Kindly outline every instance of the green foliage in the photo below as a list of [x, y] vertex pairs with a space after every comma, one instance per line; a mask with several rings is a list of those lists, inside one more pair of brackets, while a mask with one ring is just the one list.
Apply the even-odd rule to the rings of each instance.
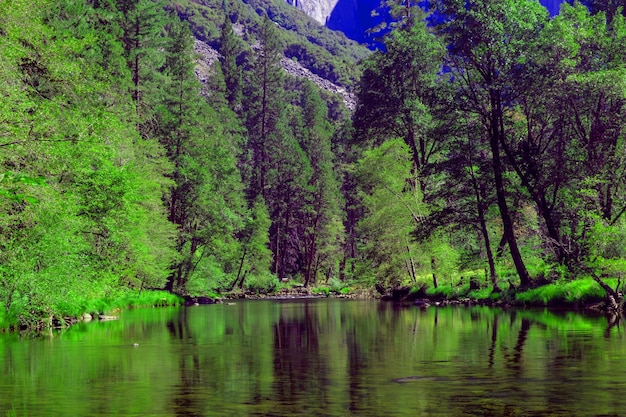
[[17, 203], [38, 203], [37, 199], [31, 196], [25, 195], [20, 189], [28, 186], [37, 185], [45, 185], [47, 180], [43, 177], [34, 178], [21, 174], [14, 174], [11, 172], [0, 173], [0, 186], [3, 186], [0, 190], [0, 197], [4, 197]]
[[355, 176], [360, 187], [359, 194], [362, 206], [367, 210], [358, 225], [358, 229], [362, 243], [361, 249], [364, 256], [363, 261], [366, 268], [373, 272], [375, 280], [393, 286], [407, 281], [411, 276], [410, 260], [420, 251], [411, 238], [410, 234], [422, 217], [426, 208], [422, 201], [422, 193], [411, 181], [411, 157], [408, 146], [400, 139], [386, 141], [381, 146], [365, 152], [363, 157], [356, 166]]
[[501, 293], [497, 292], [493, 292], [493, 288], [482, 288], [482, 289], [471, 291], [469, 291], [467, 295], [469, 299], [476, 300], [487, 300], [496, 301], [501, 298]]
[[[595, 303], [603, 301], [605, 297], [604, 291], [594, 280], [588, 279], [581, 279], [569, 282], [562, 282], [546, 285], [530, 290], [522, 292], [516, 294], [515, 301], [528, 305], [556, 305], [571, 304], [576, 302], [583, 303]], [[615, 285], [615, 280], [606, 280], [609, 285]]]
[[135, 308], [144, 308], [183, 305], [184, 301], [182, 298], [167, 291], [147, 291], [129, 290], [120, 292], [114, 296], [101, 298], [84, 298], [77, 294], [75, 298], [62, 301], [57, 306], [59, 317], [79, 317], [85, 313], [94, 315], [105, 314], [112, 314], [122, 309]]
[[227, 90], [227, 99], [232, 109], [238, 109], [241, 104], [241, 100], [243, 77], [242, 71], [237, 62], [238, 57], [242, 53], [243, 47], [240, 43], [233, 30], [232, 24], [228, 15], [226, 15], [223, 23], [220, 41], [220, 50], [221, 57], [220, 59], [222, 71], [224, 75], [225, 86]]
[[319, 286], [312, 289], [311, 292], [316, 295], [322, 295], [328, 297], [329, 297], [331, 293], [331, 289], [329, 287], [323, 286]]
[[[538, 3], [507, 0], [478, 3], [469, 8], [460, 0], [433, 1], [442, 18], [433, 29], [414, 6], [388, 2], [398, 22], [385, 41], [387, 51], [374, 53], [359, 68], [353, 63], [369, 54], [348, 41], [314, 25], [286, 2], [264, 0], [220, 2], [102, 1], [11, 0], [0, 4], [0, 299], [3, 320], [12, 325], [44, 325], [53, 317], [100, 310], [131, 291], [164, 288], [181, 294], [202, 295], [233, 291], [267, 292], [278, 289], [283, 278], [299, 277], [318, 292], [348, 294], [353, 282], [386, 286], [440, 284], [428, 294], [446, 297], [496, 298], [487, 287], [472, 292], [460, 277], [481, 276], [487, 262], [492, 286], [530, 286], [530, 276], [557, 283], [519, 294], [520, 303], [548, 303], [599, 300], [601, 288], [589, 280], [571, 281], [582, 272], [604, 277], [622, 277], [626, 270], [623, 175], [626, 169], [623, 134], [626, 106], [624, 59], [626, 20], [611, 5], [608, 16], [580, 5], [564, 5], [560, 15], [550, 20]], [[360, 85], [353, 127], [342, 104], [310, 83], [287, 78], [279, 62], [285, 55], [341, 86]], [[193, 34], [221, 49], [222, 57], [203, 86], [196, 79]]]
[[278, 287], [278, 280], [272, 274], [266, 273], [267, 274], [262, 274], [251, 277], [246, 281], [245, 288], [246, 290], [256, 294], [266, 294], [271, 293], [276, 291]]
[[[10, 8], [1, 10], [1, 19], [7, 23], [0, 44], [2, 60], [3, 109], [12, 109], [15, 114], [8, 118], [1, 117], [2, 148], [11, 151], [2, 154], [0, 171], [13, 173], [3, 176], [2, 189], [5, 198], [0, 203], [1, 254], [0, 299], [10, 323], [36, 325], [44, 317], [59, 314], [64, 300], [70, 295], [102, 296], [120, 287], [162, 287], [175, 254], [172, 247], [175, 230], [166, 220], [161, 200], [167, 164], [160, 155], [160, 149], [142, 139], [134, 122], [131, 99], [119, 85], [125, 85], [129, 74], [114, 64], [124, 61], [119, 43], [115, 46], [109, 32], [98, 32], [97, 11], [81, 2], [40, 1], [36, 5], [13, 1]], [[108, 58], [93, 59], [92, 48], [109, 53]]]
[[426, 290], [426, 294], [430, 297], [442, 299], [457, 299], [468, 296], [469, 292], [469, 284], [457, 286], [446, 284], [448, 285], [442, 285], [436, 288], [433, 287]]
[[[221, 0], [210, 0], [199, 2], [184, 0], [175, 0], [171, 2], [179, 14], [189, 21], [195, 36], [219, 49], [223, 33], [224, 15], [228, 16], [231, 23], [243, 31], [242, 36], [243, 42], [253, 46], [262, 36], [259, 31], [262, 27], [263, 16], [267, 15], [272, 22], [282, 29], [275, 33], [285, 47], [286, 58], [297, 58], [298, 62], [316, 74], [337, 84], [349, 87], [355, 85], [359, 77], [359, 67], [354, 64], [369, 55], [368, 49], [345, 37], [342, 33], [330, 30], [318, 24], [298, 9], [281, 0], [232, 0], [225, 2]], [[227, 10], [222, 10], [225, 3]], [[250, 46], [244, 48], [249, 50]]]
[[333, 294], [340, 295], [347, 295], [351, 294], [355, 290], [352, 286], [352, 282], [346, 281], [342, 281], [334, 277], [329, 279], [326, 283], [317, 285], [310, 291], [314, 294], [319, 295], [323, 295], [329, 297]]

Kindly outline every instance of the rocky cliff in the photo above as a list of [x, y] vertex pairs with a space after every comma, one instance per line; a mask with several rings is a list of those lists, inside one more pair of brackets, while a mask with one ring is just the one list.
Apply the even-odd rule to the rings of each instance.
[[[374, 37], [367, 34], [367, 31], [379, 24], [385, 16], [379, 12], [377, 16], [372, 16], [372, 12], [380, 6], [380, 0], [285, 0], [291, 5], [299, 8], [320, 23], [325, 25], [330, 29], [342, 31], [350, 38], [362, 43], [370, 43], [374, 41]], [[558, 14], [560, 5], [566, 0], [540, 0], [541, 4], [548, 9], [551, 15]]]
[[380, 0], [286, 0], [287, 3], [300, 9], [320, 23], [331, 29], [340, 31], [346, 34], [349, 38], [366, 44], [369, 38], [366, 31], [379, 23], [380, 18], [372, 17], [372, 11], [380, 5]]
[[[337, 85], [311, 72], [296, 61], [286, 58], [282, 58], [281, 63], [284, 70], [290, 75], [297, 78], [306, 78], [310, 80], [320, 88], [329, 92], [339, 95], [348, 109], [354, 111], [356, 107], [355, 96], [343, 87]], [[195, 50], [198, 56], [197, 64], [195, 70], [196, 77], [205, 85], [213, 74], [213, 65], [220, 57], [220, 53], [206, 43], [196, 39], [195, 42]], [[207, 94], [208, 90], [203, 88], [203, 94]]]
[[326, 25], [329, 18], [336, 6], [339, 0], [286, 0], [288, 4], [296, 7], [304, 11], [309, 16], [321, 24]]

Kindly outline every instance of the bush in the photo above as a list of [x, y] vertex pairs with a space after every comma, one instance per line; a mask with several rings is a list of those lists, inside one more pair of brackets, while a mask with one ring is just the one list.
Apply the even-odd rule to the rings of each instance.
[[316, 295], [323, 295], [327, 297], [329, 297], [331, 292], [330, 288], [329, 288], [325, 286], [321, 287], [317, 287], [312, 289], [312, 293]]
[[480, 288], [482, 289], [472, 291], [467, 294], [468, 297], [477, 300], [496, 300], [500, 298], [500, 293], [494, 293], [492, 288]]
[[449, 285], [443, 285], [436, 288], [430, 288], [426, 290], [426, 295], [436, 298], [447, 299], [453, 299], [468, 296], [470, 287], [468, 283], [464, 285], [454, 287]]
[[245, 282], [245, 286], [246, 290], [256, 294], [266, 294], [270, 293], [275, 292], [278, 288], [279, 283], [276, 277], [270, 274], [261, 275], [247, 278]]

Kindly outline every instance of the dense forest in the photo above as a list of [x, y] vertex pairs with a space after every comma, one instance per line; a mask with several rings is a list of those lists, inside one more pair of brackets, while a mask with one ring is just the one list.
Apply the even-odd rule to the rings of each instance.
[[[392, 29], [383, 39], [385, 50], [369, 54], [341, 36], [315, 26], [283, 2], [124, 0], [7, 0], [0, 4], [0, 316], [8, 324], [28, 324], [45, 318], [89, 311], [89, 300], [117, 297], [126, 292], [160, 288], [179, 295], [206, 296], [245, 291], [268, 293], [293, 284], [348, 292], [354, 287], [387, 289], [410, 285], [424, 292], [464, 285], [491, 293], [518, 291], [549, 283], [591, 279], [619, 305], [621, 276], [626, 269], [626, 208], [624, 135], [626, 20], [615, 2], [590, 1], [563, 6], [553, 19], [538, 1], [431, 0], [426, 11], [411, 2], [389, 2]], [[285, 56], [355, 93], [358, 107], [352, 113], [339, 98], [304, 79], [287, 76], [280, 63]], [[216, 48], [221, 53], [204, 84], [197, 79], [194, 37]]]

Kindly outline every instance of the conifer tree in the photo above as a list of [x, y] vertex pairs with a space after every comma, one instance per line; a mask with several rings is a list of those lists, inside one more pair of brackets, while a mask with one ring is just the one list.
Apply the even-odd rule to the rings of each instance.
[[243, 79], [243, 73], [240, 66], [237, 63], [237, 59], [242, 50], [241, 42], [234, 33], [230, 18], [226, 12], [221, 34], [220, 41], [220, 59], [221, 67], [227, 91], [226, 95], [230, 108], [239, 112], [241, 106]]
[[309, 183], [310, 189], [303, 233], [304, 244], [305, 270], [305, 286], [314, 282], [320, 268], [324, 268], [328, 276], [332, 273], [339, 256], [339, 248], [344, 238], [343, 227], [340, 216], [340, 208], [342, 199], [339, 190], [339, 182], [335, 175], [335, 163], [331, 149], [330, 141], [334, 130], [327, 119], [328, 109], [312, 82], [307, 80], [304, 84], [302, 91], [302, 131], [300, 143], [311, 165], [312, 175]]
[[253, 202], [260, 193], [266, 200], [267, 175], [270, 165], [269, 143], [271, 138], [284, 133], [279, 130], [279, 125], [283, 119], [285, 107], [283, 85], [284, 87], [284, 73], [279, 63], [282, 56], [282, 48], [273, 22], [266, 16], [260, 31], [260, 47], [254, 60], [247, 84], [247, 92], [246, 125], [248, 132], [248, 147], [250, 151], [252, 160], [252, 170], [248, 185], [248, 200]]
[[288, 111], [290, 106], [286, 100], [284, 88], [284, 74], [279, 62], [283, 55], [280, 41], [275, 25], [269, 18], [265, 17], [259, 36], [260, 46], [250, 72], [247, 95], [249, 98], [247, 112], [248, 146], [251, 157], [251, 170], [248, 180], [248, 198], [250, 202], [262, 196], [267, 205], [272, 223], [270, 230], [270, 247], [274, 256], [272, 270], [281, 280], [286, 274], [299, 271], [302, 261], [301, 235], [302, 231], [302, 213], [305, 207], [306, 191], [311, 173], [309, 162], [289, 125]]
[[163, 64], [163, 52], [166, 42], [164, 35], [165, 26], [172, 18], [164, 10], [165, 0], [117, 0], [117, 9], [120, 13], [119, 24], [121, 28], [121, 39], [127, 66], [131, 73], [131, 83], [129, 88], [132, 98], [136, 104], [136, 112], [141, 133], [144, 137], [151, 137], [154, 131], [153, 120], [153, 109], [159, 101], [158, 89], [162, 82], [160, 75]]
[[158, 136], [174, 166], [172, 177], [174, 184], [168, 198], [169, 220], [179, 226], [180, 231], [177, 248], [182, 257], [168, 283], [168, 289], [184, 293], [194, 272], [205, 260], [216, 264], [218, 269], [224, 269], [225, 260], [220, 251], [232, 252], [231, 247], [225, 250], [225, 246], [237, 245], [231, 239], [240, 227], [242, 202], [238, 197], [241, 192], [240, 182], [236, 176], [234, 149], [226, 144], [228, 139], [216, 114], [200, 97], [200, 84], [194, 73], [195, 62], [191, 33], [186, 23], [177, 21], [168, 25], [168, 37], [170, 41], [167, 46], [164, 72], [167, 77], [162, 104], [157, 108]]

